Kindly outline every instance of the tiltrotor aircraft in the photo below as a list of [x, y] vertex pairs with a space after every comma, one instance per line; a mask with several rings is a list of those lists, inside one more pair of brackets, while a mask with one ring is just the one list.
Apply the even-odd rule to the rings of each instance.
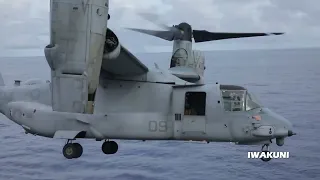
[[[71, 0], [51, 0], [51, 38], [50, 43], [45, 49], [45, 56], [51, 69], [51, 82], [30, 81], [14, 86], [1, 86], [0, 91], [0, 111], [7, 117], [22, 127], [26, 133], [45, 137], [66, 139], [66, 143], [63, 149], [63, 154], [67, 159], [79, 158], [83, 152], [82, 146], [74, 141], [81, 138], [88, 138], [103, 141], [102, 150], [105, 154], [115, 154], [118, 150], [118, 144], [110, 139], [145, 140], [167, 140], [221, 142], [233, 142], [246, 145], [257, 144], [263, 145], [262, 151], [269, 151], [269, 146], [275, 139], [277, 145], [282, 146], [286, 137], [294, 135], [292, 124], [286, 119], [266, 108], [244, 87], [234, 85], [208, 84], [203, 83], [204, 57], [197, 51], [192, 51], [191, 35], [197, 42], [230, 38], [269, 35], [264, 33], [212, 33], [205, 31], [192, 30], [190, 25], [183, 23], [172, 28], [171, 32], [151, 33], [168, 40], [174, 40], [174, 49], [170, 69], [165, 71], [157, 67], [153, 71], [141, 63], [138, 59], [119, 43], [118, 37], [107, 27], [109, 0], [91, 0], [87, 1]], [[267, 161], [271, 159], [265, 158], [261, 160]]]

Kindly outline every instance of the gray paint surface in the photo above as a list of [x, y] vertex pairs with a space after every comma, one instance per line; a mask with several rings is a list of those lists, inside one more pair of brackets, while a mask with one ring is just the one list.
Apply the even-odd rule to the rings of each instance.
[[49, 44], [45, 49], [45, 56], [51, 68], [52, 82], [52, 93], [53, 110], [62, 112], [89, 113], [93, 113], [92, 104], [94, 103], [95, 93], [99, 83], [98, 81], [103, 57], [107, 28], [109, 4], [109, 0], [90, 0], [86, 1], [72, 0], [50, 0], [50, 40]]
[[[97, 99], [95, 103], [96, 108], [95, 115], [76, 113], [50, 111], [51, 88], [50, 83], [40, 83], [33, 85], [23, 85], [7, 89], [5, 87], [2, 89], [1, 110], [7, 117], [23, 127], [27, 132], [38, 135], [48, 137], [68, 139], [73, 139], [78, 134], [70, 132], [86, 132], [85, 138], [104, 139], [125, 139], [148, 140], [184, 140], [234, 142], [240, 142], [244, 143], [253, 142], [261, 142], [278, 137], [283, 138], [288, 136], [288, 131], [293, 131], [291, 123], [282, 117], [262, 107], [255, 110], [243, 112], [226, 112], [223, 108], [220, 88], [220, 84], [194, 85], [185, 83], [178, 86], [173, 86], [170, 82], [179, 83], [183, 82], [174, 76], [169, 74], [166, 75], [162, 73], [154, 76], [147, 76], [147, 79], [138, 81], [131, 79], [125, 79], [110, 77], [102, 72], [100, 82], [102, 85], [97, 94]], [[188, 116], [184, 115], [185, 92], [205, 92], [207, 95], [205, 104], [207, 113], [203, 116]], [[260, 132], [259, 127], [271, 126], [275, 129], [270, 135], [261, 131], [262, 136], [254, 136], [255, 130]], [[261, 121], [257, 122], [250, 117], [259, 114], [263, 111], [263, 117]], [[233, 90], [235, 86], [222, 86], [222, 88]], [[176, 114], [180, 114], [182, 118], [178, 119], [174, 118]], [[163, 78], [163, 83], [157, 82], [157, 78]], [[34, 100], [34, 94], [35, 90], [39, 95]], [[284, 131], [285, 133], [279, 135], [278, 131]]]
[[[71, 10], [72, 5], [75, 12], [80, 8], [69, 2], [66, 7], [62, 2], [57, 1], [52, 6], [51, 44], [45, 48], [46, 57], [51, 68], [51, 84], [47, 83], [42, 88], [43, 83], [19, 86], [12, 89], [3, 89], [0, 106], [2, 113], [10, 119], [24, 128], [26, 133], [52, 138], [70, 139], [81, 138], [92, 138], [97, 140], [112, 139], [139, 140], [185, 140], [225, 142], [264, 144], [270, 144], [273, 138], [287, 138], [293, 130], [292, 124], [286, 119], [267, 109], [262, 107], [250, 111], [230, 112], [224, 111], [222, 107], [224, 101], [221, 97], [220, 87], [218, 83], [214, 85], [205, 84], [197, 86], [191, 85], [180, 86], [176, 88], [171, 85], [174, 75], [160, 83], [155, 80], [160, 76], [147, 77], [147, 79], [138, 81], [128, 75], [126, 80], [118, 76], [112, 76], [100, 79], [106, 86], [102, 87], [108, 91], [102, 90], [102, 94], [106, 95], [103, 99], [102, 114], [90, 115], [94, 109], [93, 105], [99, 106], [97, 101], [89, 97], [93, 95], [99, 97], [96, 93], [97, 84], [103, 59], [101, 48], [104, 44], [107, 20], [96, 16], [104, 17], [108, 11], [107, 0], [104, 7], [97, 7], [87, 2], [81, 4], [90, 6], [90, 11], [83, 5], [84, 17], [75, 16], [71, 18], [85, 27], [84, 33], [76, 27], [76, 38], [72, 39], [72, 33], [63, 30], [67, 25], [60, 19], [61, 15], [74, 15]], [[207, 94], [205, 101], [206, 114], [202, 116], [192, 115], [186, 115], [184, 107], [186, 92], [202, 92]], [[79, 50], [86, 53], [85, 62], [80, 62], [84, 59], [76, 59]], [[136, 110], [129, 110], [123, 109], [126, 105], [130, 107], [138, 106]], [[67, 43], [63, 42], [65, 37], [70, 38], [71, 46], [63, 47], [63, 45], [69, 45], [69, 38]], [[51, 95], [51, 103], [45, 100]], [[257, 115], [263, 118], [252, 120]], [[105, 20], [105, 26], [98, 27]], [[41, 92], [48, 95], [41, 98]], [[88, 36], [84, 42], [83, 34]], [[192, 52], [191, 45], [187, 52]], [[110, 82], [110, 80], [115, 82], [115, 86]], [[91, 11], [97, 9], [96, 14]], [[86, 45], [81, 48], [77, 45]], [[101, 8], [106, 9], [100, 13]], [[148, 72], [142, 75], [148, 76]], [[34, 87], [31, 91], [28, 87]], [[47, 103], [53, 105], [48, 107]], [[151, 102], [156, 102], [151, 106]], [[88, 22], [84, 22], [89, 18]], [[111, 107], [115, 107], [114, 111]]]
[[[1, 115], [0, 130], [2, 145], [0, 149], [1, 162], [0, 177], [6, 179], [80, 179], [88, 178], [95, 179], [117, 178], [122, 179], [139, 179], [143, 178], [152, 179], [211, 179], [215, 177], [219, 179], [236, 179], [245, 180], [258, 178], [263, 179], [305, 179], [312, 180], [317, 178], [319, 174], [318, 167], [319, 161], [318, 152], [319, 146], [317, 142], [319, 123], [315, 120], [319, 115], [317, 104], [318, 98], [317, 93], [319, 89], [317, 83], [320, 79], [317, 75], [319, 62], [316, 58], [319, 54], [319, 50], [290, 50], [286, 51], [205, 52], [206, 57], [213, 60], [207, 62], [207, 69], [205, 73], [207, 83], [213, 83], [217, 81], [221, 83], [242, 85], [259, 96], [264, 105], [290, 119], [299, 135], [289, 139], [283, 147], [272, 146], [270, 150], [290, 152], [290, 159], [275, 160], [266, 165], [259, 160], [253, 160], [247, 159], [247, 152], [260, 150], [259, 146], [236, 146], [229, 143], [209, 143], [162, 141], [118, 141], [120, 148], [118, 154], [111, 156], [104, 155], [100, 150], [101, 142], [90, 140], [78, 140], [85, 147], [83, 157], [76, 161], [68, 161], [60, 154], [64, 141], [39, 137], [30, 135], [26, 136], [22, 128]], [[8, 86], [13, 84], [14, 79], [21, 79], [24, 83], [27, 79], [38, 77], [45, 80], [50, 78], [49, 69], [44, 58], [33, 57], [29, 58], [0, 59], [1, 64], [0, 69]], [[170, 57], [171, 53], [165, 54], [152, 54], [153, 59], [148, 61], [150, 55], [146, 54], [137, 55], [148, 67], [152, 67], [155, 61], [160, 67], [167, 68], [170, 60], [164, 61], [165, 57]], [[297, 67], [301, 67], [297, 73]]]

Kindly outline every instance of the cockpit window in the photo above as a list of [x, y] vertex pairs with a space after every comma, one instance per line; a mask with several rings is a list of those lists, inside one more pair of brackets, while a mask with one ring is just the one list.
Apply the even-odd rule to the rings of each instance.
[[250, 110], [262, 107], [260, 102], [258, 100], [253, 94], [247, 93], [246, 100], [246, 111], [250, 111]]
[[245, 103], [245, 97], [246, 91], [244, 90], [222, 90], [222, 95], [223, 99], [224, 109], [227, 111], [244, 111]]
[[259, 102], [255, 96], [249, 93], [248, 93], [246, 89], [240, 86], [226, 85], [221, 85], [220, 87], [225, 111], [249, 111], [253, 109], [260, 108], [261, 106]]

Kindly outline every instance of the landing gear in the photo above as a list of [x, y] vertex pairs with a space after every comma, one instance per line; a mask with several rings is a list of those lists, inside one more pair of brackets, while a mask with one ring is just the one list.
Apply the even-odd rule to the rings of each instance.
[[104, 154], [115, 154], [118, 150], [118, 144], [114, 141], [105, 141], [102, 145], [102, 150]]
[[78, 158], [82, 155], [83, 151], [83, 150], [82, 146], [78, 143], [69, 143], [69, 140], [68, 140], [63, 149], [63, 154], [65, 158], [69, 159]]
[[[68, 140], [63, 148], [62, 152], [63, 152], [64, 157], [68, 159], [75, 159], [81, 157], [83, 150], [82, 146], [78, 143], [74, 143], [70, 142], [73, 140]], [[118, 150], [118, 144], [114, 141], [105, 141], [102, 145], [102, 150], [104, 154], [115, 154]]]
[[78, 143], [74, 143], [73, 145], [75, 146], [76, 150], [76, 154], [74, 158], [78, 158], [81, 157], [81, 156], [83, 152], [83, 150], [82, 146]]
[[[261, 152], [264, 152], [266, 155], [269, 151], [270, 153], [269, 148], [269, 144], [264, 144], [262, 147]], [[267, 162], [271, 160], [271, 158], [267, 158], [263, 157], [260, 159], [265, 162]]]

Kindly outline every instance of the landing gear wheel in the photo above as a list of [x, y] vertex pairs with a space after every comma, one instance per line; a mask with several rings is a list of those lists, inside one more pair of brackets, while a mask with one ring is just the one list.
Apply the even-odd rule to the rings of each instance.
[[77, 153], [75, 153], [73, 158], [77, 158], [81, 157], [82, 153], [83, 153], [83, 149], [81, 145], [78, 143], [73, 143], [74, 148], [75, 146], [76, 152]]
[[[261, 160], [265, 162], [267, 162], [271, 160], [271, 158], [266, 158], [262, 157]], [[261, 151], [265, 153], [271, 152], [269, 151]]]
[[[261, 152], [264, 152], [266, 155], [269, 151], [270, 153], [269, 148], [269, 144], [264, 144], [262, 147]], [[271, 158], [265, 158], [263, 157], [259, 159], [263, 160], [261, 161], [267, 162], [271, 160]]]
[[65, 158], [70, 159], [74, 158], [76, 154], [77, 148], [71, 143], [67, 143], [63, 148], [63, 154]]
[[114, 141], [107, 141], [102, 144], [102, 149], [103, 153], [108, 154], [115, 154], [118, 150], [118, 144]]
[[63, 150], [63, 154], [65, 158], [69, 159], [78, 158], [82, 155], [83, 151], [83, 150], [82, 146], [78, 143], [68, 143], [64, 146]]

